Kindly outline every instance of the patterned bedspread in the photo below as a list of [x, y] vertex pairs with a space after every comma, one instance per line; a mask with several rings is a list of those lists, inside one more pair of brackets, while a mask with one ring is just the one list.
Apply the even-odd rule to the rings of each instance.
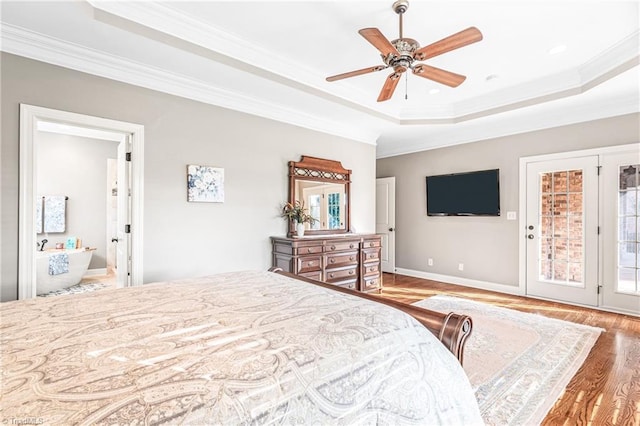
[[75, 295], [4, 303], [0, 305], [2, 388], [0, 420], [5, 424], [133, 424], [202, 424], [346, 424], [464, 425], [483, 424], [468, 380], [454, 356], [414, 319], [396, 309], [268, 272], [235, 272], [206, 277]]

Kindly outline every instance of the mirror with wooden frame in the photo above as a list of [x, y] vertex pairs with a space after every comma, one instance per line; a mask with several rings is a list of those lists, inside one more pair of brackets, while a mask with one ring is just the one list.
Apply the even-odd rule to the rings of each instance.
[[[303, 202], [306, 210], [315, 220], [311, 224], [305, 223], [305, 235], [341, 234], [350, 232], [350, 183], [351, 170], [345, 169], [339, 161], [330, 160], [302, 155], [299, 162], [289, 161], [289, 201], [292, 205], [297, 201]], [[288, 236], [295, 235], [295, 224], [290, 222]]]

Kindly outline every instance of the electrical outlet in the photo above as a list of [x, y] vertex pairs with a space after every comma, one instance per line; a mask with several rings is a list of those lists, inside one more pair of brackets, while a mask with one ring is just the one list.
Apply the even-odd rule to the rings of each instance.
[[463, 271], [464, 269], [464, 265], [463, 263], [459, 263], [458, 268], [459, 271]]
[[428, 258], [428, 266], [433, 266], [434, 263], [432, 258]]

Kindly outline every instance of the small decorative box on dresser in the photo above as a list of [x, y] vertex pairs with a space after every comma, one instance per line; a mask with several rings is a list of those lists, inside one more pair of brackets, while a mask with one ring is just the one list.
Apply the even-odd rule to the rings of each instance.
[[272, 243], [272, 259], [273, 265], [293, 274], [364, 292], [380, 292], [382, 288], [382, 280], [380, 262], [381, 237], [377, 235], [346, 234], [338, 236], [316, 236], [304, 238], [271, 237]]

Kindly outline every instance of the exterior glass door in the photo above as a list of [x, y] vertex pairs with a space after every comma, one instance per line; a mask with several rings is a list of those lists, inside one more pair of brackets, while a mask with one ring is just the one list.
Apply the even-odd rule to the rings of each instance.
[[529, 295], [587, 305], [597, 305], [597, 257], [598, 185], [597, 176], [598, 156], [574, 158], [531, 163], [527, 165], [527, 214], [526, 218], [527, 258], [527, 294]]
[[632, 152], [607, 155], [603, 157], [603, 230], [604, 240], [602, 306], [635, 314], [640, 314], [640, 160], [640, 154], [637, 150]]

